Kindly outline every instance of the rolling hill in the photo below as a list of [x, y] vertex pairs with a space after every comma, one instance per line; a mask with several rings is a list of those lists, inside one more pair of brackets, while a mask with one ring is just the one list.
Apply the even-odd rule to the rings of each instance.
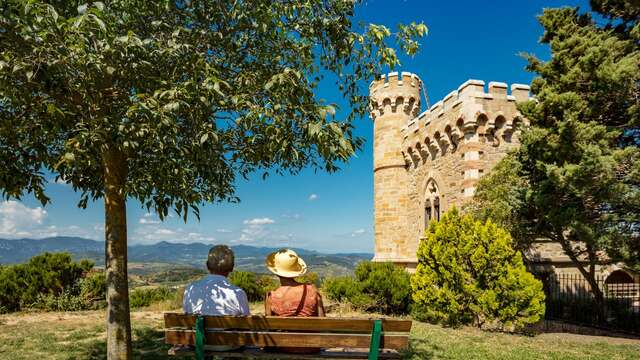
[[[97, 265], [102, 265], [104, 260], [104, 242], [74, 237], [53, 237], [42, 239], [18, 239], [14, 240], [0, 239], [0, 264], [12, 264], [26, 262], [29, 258], [44, 252], [69, 252], [76, 259], [89, 259], [95, 261]], [[203, 268], [210, 245], [199, 243], [192, 243], [186, 244], [180, 243], [161, 242], [151, 245], [135, 245], [128, 247], [129, 263], [160, 263]], [[293, 249], [302, 256], [313, 271], [338, 275], [351, 272], [359, 261], [371, 259], [372, 255], [364, 253], [344, 254], [326, 254], [314, 251], [302, 249]], [[231, 246], [235, 253], [237, 269], [261, 273], [266, 271], [263, 263], [266, 255], [278, 248], [239, 245]]]

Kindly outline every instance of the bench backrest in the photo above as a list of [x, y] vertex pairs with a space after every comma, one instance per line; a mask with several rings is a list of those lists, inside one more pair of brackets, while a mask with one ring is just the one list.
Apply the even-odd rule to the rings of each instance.
[[[255, 346], [330, 348], [338, 347], [359, 348], [369, 348], [371, 341], [371, 334], [376, 319], [350, 318], [339, 318], [252, 316], [243, 317], [223, 316], [205, 316], [204, 321], [205, 334], [204, 345]], [[195, 329], [197, 316], [174, 313], [165, 313], [165, 342], [174, 345], [194, 345], [196, 338]], [[408, 347], [408, 335], [412, 324], [410, 320], [404, 320], [382, 319], [382, 333], [380, 337], [380, 348], [400, 350]]]

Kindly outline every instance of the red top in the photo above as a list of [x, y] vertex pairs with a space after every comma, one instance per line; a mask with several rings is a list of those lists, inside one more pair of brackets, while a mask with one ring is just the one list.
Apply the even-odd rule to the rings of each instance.
[[271, 311], [276, 316], [295, 317], [293, 316], [304, 317], [313, 317], [318, 316], [318, 291], [314, 285], [310, 284], [302, 284], [293, 286], [281, 286], [268, 294], [271, 301]]

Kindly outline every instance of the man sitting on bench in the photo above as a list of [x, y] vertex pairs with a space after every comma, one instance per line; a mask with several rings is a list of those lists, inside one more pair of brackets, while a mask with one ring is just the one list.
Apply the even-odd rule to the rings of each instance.
[[[226, 315], [235, 316], [246, 316], [250, 315], [249, 305], [246, 293], [240, 288], [232, 284], [228, 281], [227, 277], [234, 267], [234, 253], [228, 246], [222, 245], [217, 245], [210, 249], [206, 265], [210, 274], [202, 279], [194, 282], [186, 287], [184, 294], [183, 307], [184, 314], [193, 314], [211, 316], [222, 316]], [[208, 346], [206, 350], [219, 351], [225, 351], [232, 350], [234, 347], [226, 346]]]

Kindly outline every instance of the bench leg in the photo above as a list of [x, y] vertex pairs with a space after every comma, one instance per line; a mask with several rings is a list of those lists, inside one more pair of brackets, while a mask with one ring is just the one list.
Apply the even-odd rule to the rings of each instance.
[[369, 350], [368, 360], [378, 360], [379, 354], [380, 341], [382, 326], [382, 321], [379, 319], [375, 320], [372, 332], [371, 338], [371, 342]]

